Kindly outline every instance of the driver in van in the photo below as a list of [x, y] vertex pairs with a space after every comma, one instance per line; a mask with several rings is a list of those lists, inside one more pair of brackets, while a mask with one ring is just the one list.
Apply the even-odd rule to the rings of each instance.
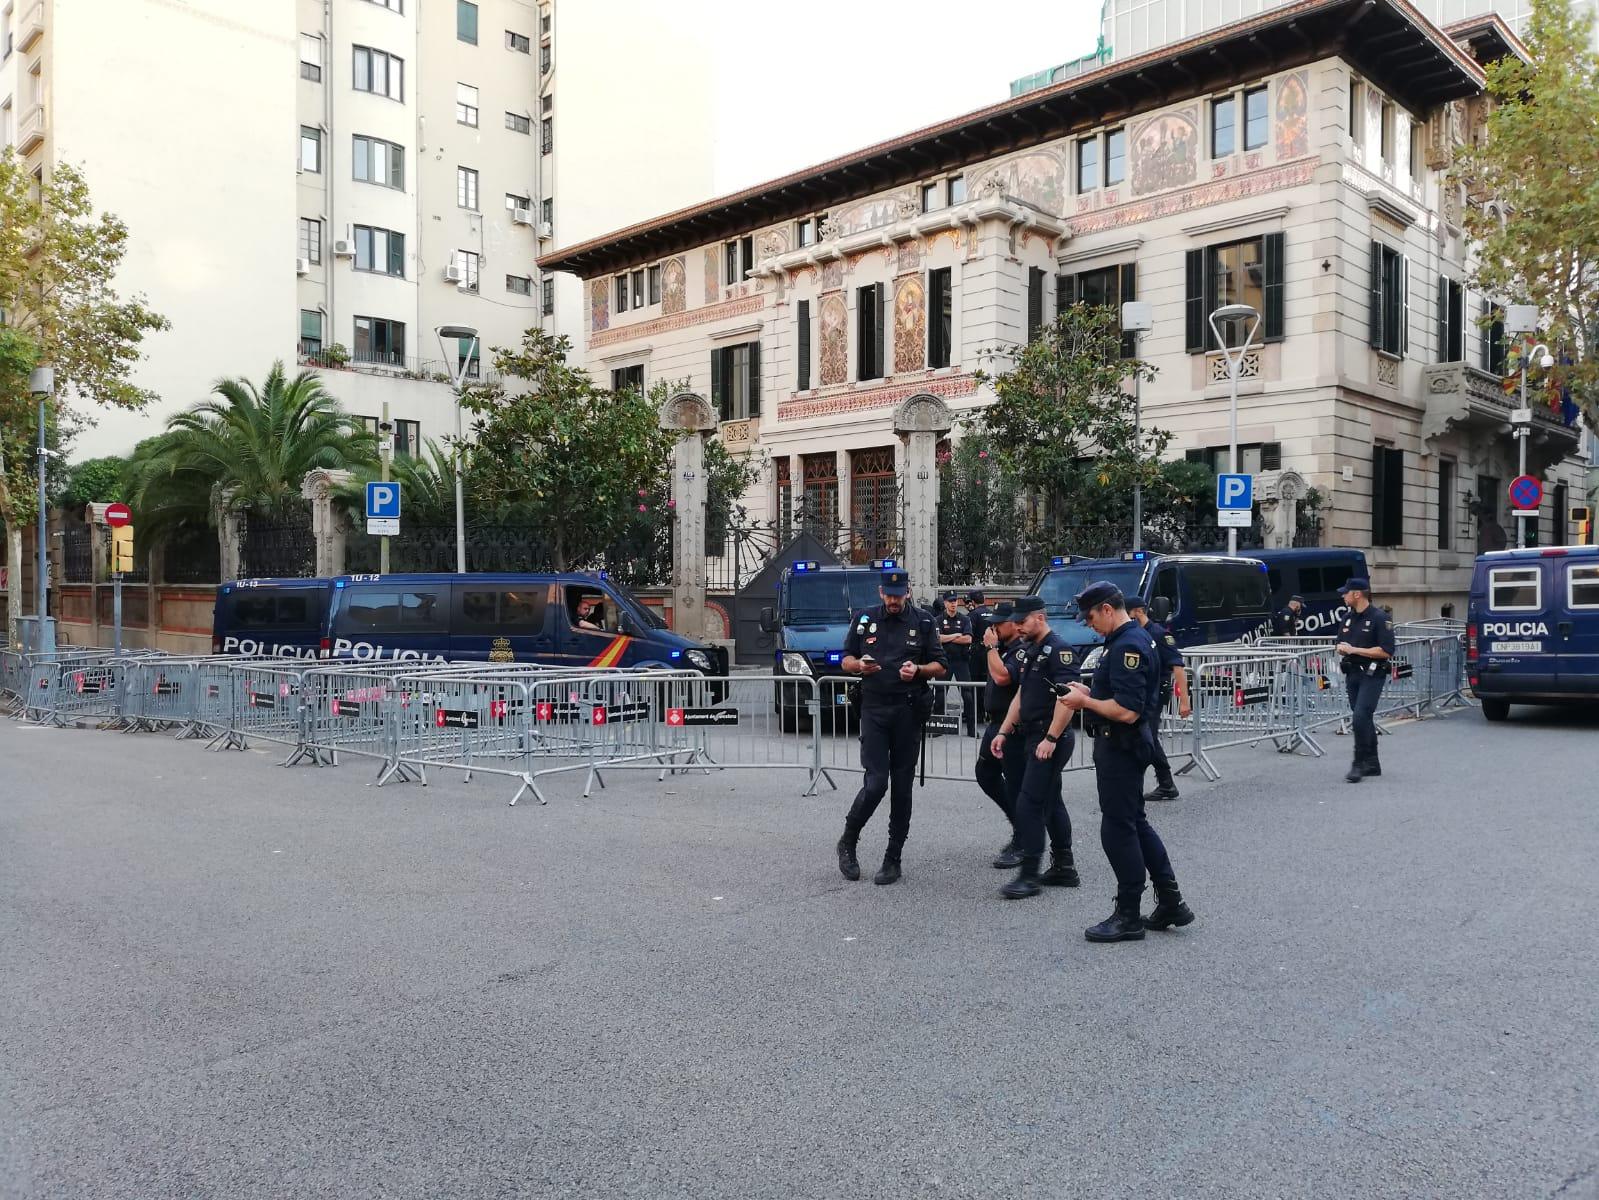
[[579, 597], [577, 604], [576, 627], [580, 629], [605, 632], [606, 628], [603, 612], [601, 597], [593, 594], [585, 594]]

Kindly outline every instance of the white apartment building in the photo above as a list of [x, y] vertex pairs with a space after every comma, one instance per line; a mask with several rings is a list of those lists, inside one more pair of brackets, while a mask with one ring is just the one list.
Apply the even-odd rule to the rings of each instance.
[[[387, 400], [400, 453], [454, 431], [449, 373], [488, 371], [495, 347], [515, 345], [530, 326], [582, 340], [583, 302], [577, 283], [539, 274], [537, 253], [706, 193], [711, 180], [710, 87], [691, 78], [667, 107], [631, 103], [660, 69], [688, 56], [687, 31], [651, 0], [613, 0], [603, 6], [558, 0], [296, 0], [263, 6], [204, 0], [0, 0], [0, 137], [40, 166], [73, 161], [85, 170], [95, 203], [126, 221], [132, 236], [119, 287], [144, 294], [173, 327], [150, 341], [137, 377], [161, 399], [143, 414], [105, 413], [77, 442], [77, 455], [125, 452], [226, 374], [259, 379], [276, 359], [292, 370], [313, 366], [348, 411], [375, 421]], [[476, 329], [480, 344], [441, 345], [434, 331], [445, 324]]]
[[[1291, 14], [1267, 13], [1177, 47], [1106, 66], [782, 178], [544, 255], [541, 266], [586, 280], [589, 367], [620, 380], [688, 379], [717, 408], [723, 444], [767, 460], [748, 510], [786, 529], [803, 508], [855, 532], [926, 519], [904, 510], [907, 493], [927, 494], [908, 458], [914, 428], [959, 430], [958, 417], [991, 401], [984, 348], [1020, 343], [1059, 305], [1147, 300], [1155, 318], [1138, 351], [1159, 370], [1141, 394], [1145, 419], [1175, 435], [1171, 450], [1225, 469], [1229, 413], [1227, 366], [1206, 319], [1219, 305], [1248, 302], [1264, 319], [1244, 353], [1238, 417], [1241, 469], [1298, 478], [1324, 496], [1319, 543], [1365, 549], [1382, 600], [1403, 618], [1462, 612], [1478, 540], [1511, 527], [1504, 487], [1516, 473], [1516, 447], [1505, 431], [1510, 404], [1500, 386], [1505, 341], [1476, 322], [1494, 299], [1469, 292], [1471, 253], [1462, 229], [1463, 206], [1492, 199], [1462, 194], [1446, 178], [1453, 151], [1486, 115], [1480, 58], [1519, 50], [1513, 34], [1492, 16], [1441, 32], [1399, 0], [1303, 0]], [[1528, 466], [1548, 483], [1539, 539], [1564, 539], [1565, 506], [1584, 486], [1576, 430], [1539, 408]], [[636, 277], [662, 277], [661, 303], [633, 304]]]

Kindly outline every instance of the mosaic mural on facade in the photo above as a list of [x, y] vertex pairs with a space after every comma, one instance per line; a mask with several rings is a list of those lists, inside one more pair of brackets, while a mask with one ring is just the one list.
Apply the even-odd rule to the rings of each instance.
[[824, 263], [822, 273], [822, 286], [824, 290], [829, 290], [841, 288], [843, 284], [843, 262], [839, 259], [834, 259]]
[[1069, 198], [1068, 176], [1063, 152], [1044, 149], [1019, 156], [999, 165], [1005, 184], [1005, 193], [1015, 197], [1036, 208], [1053, 214], [1064, 215]]
[[871, 198], [854, 203], [830, 214], [832, 222], [837, 226], [837, 236], [843, 236], [873, 228], [894, 223], [900, 219], [900, 204], [903, 194], [895, 194]]
[[920, 270], [920, 243], [914, 239], [897, 244], [897, 272], [902, 273], [914, 272]]
[[589, 307], [590, 327], [591, 331], [602, 331], [608, 329], [609, 319], [609, 279], [595, 279], [590, 282], [590, 303]]
[[902, 276], [896, 283], [894, 297], [894, 373], [901, 374], [924, 370], [926, 365], [926, 316], [925, 293], [921, 275]]
[[1308, 71], [1299, 71], [1279, 78], [1275, 85], [1275, 140], [1276, 154], [1279, 161], [1303, 156], [1309, 152], [1309, 110]]
[[841, 294], [834, 293], [823, 297], [820, 308], [820, 349], [819, 354], [820, 382], [822, 386], [845, 383], [848, 371], [848, 315], [846, 302]]
[[757, 261], [780, 256], [789, 251], [789, 238], [787, 230], [774, 228], [758, 236], [756, 240]]
[[1310, 182], [1314, 174], [1314, 162], [1300, 163], [1206, 184], [1180, 192], [1074, 219], [1070, 223], [1070, 236], [1080, 236], [1107, 229], [1135, 223], [1228, 201], [1261, 194]]
[[689, 328], [727, 318], [761, 311], [766, 305], [766, 296], [753, 295], [745, 298], [735, 298], [670, 316], [666, 315], [593, 334], [589, 341], [590, 348], [595, 349], [621, 342]]
[[1188, 185], [1196, 181], [1200, 141], [1195, 108], [1188, 108], [1155, 115], [1135, 126], [1132, 135], [1132, 194], [1136, 196], [1164, 189]]
[[666, 260], [662, 267], [662, 315], [672, 315], [686, 311], [686, 263], [682, 256]]
[[713, 303], [721, 299], [721, 269], [722, 263], [720, 247], [711, 246], [704, 250], [704, 303]]
[[948, 400], [974, 395], [978, 389], [978, 383], [970, 373], [933, 378], [924, 378], [883, 386], [854, 389], [830, 396], [784, 402], [778, 406], [777, 417], [780, 421], [801, 420], [893, 406], [910, 396], [926, 393]]

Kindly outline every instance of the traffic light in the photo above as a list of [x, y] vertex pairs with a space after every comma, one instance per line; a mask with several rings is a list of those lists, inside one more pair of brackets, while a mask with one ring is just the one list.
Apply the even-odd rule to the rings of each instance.
[[1592, 507], [1587, 505], [1572, 505], [1569, 511], [1569, 521], [1576, 534], [1574, 545], [1589, 545], [1591, 540], [1592, 520]]
[[113, 574], [125, 574], [134, 571], [134, 531], [132, 525], [124, 525], [111, 529], [111, 569]]

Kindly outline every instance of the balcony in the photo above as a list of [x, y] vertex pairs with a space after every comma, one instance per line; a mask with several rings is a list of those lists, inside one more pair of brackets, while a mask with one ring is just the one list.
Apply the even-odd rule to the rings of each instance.
[[[1422, 431], [1423, 440], [1430, 441], [1456, 431], [1473, 431], [1509, 435], [1510, 410], [1519, 406], [1519, 396], [1506, 393], [1498, 376], [1460, 362], [1423, 366], [1426, 403]], [[1536, 473], [1577, 450], [1580, 429], [1565, 426], [1538, 398], [1529, 397], [1534, 416], [1529, 444], [1529, 469]]]
[[43, 0], [36, 0], [33, 4], [25, 10], [20, 23], [16, 46], [23, 51], [30, 49], [45, 32], [45, 16]]
[[26, 155], [33, 151], [44, 139], [48, 131], [45, 109], [43, 105], [35, 105], [23, 115], [19, 124], [17, 145], [19, 153]]

